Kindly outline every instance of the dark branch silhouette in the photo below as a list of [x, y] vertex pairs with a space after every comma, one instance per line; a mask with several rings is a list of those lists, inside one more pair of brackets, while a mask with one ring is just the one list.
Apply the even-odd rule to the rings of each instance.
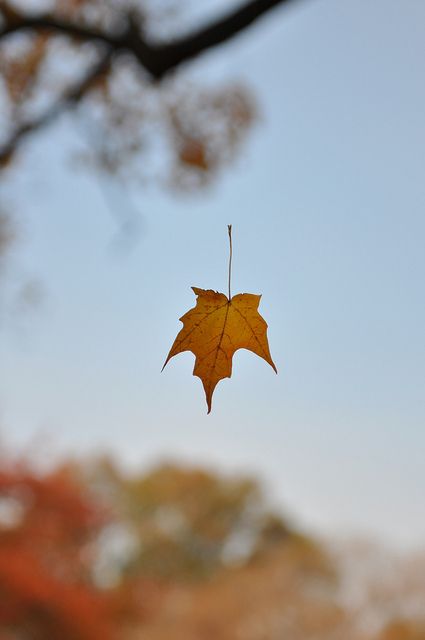
[[172, 42], [163, 44], [156, 44], [148, 41], [143, 34], [140, 27], [134, 20], [133, 16], [128, 16], [127, 27], [120, 33], [102, 31], [97, 28], [62, 20], [54, 15], [29, 15], [21, 13], [4, 2], [0, 3], [0, 8], [3, 24], [0, 28], [0, 41], [19, 32], [48, 32], [68, 35], [72, 38], [86, 42], [100, 42], [106, 50], [100, 61], [59, 99], [47, 112], [37, 119], [21, 124], [0, 148], [0, 165], [5, 164], [25, 137], [48, 124], [67, 108], [79, 101], [91, 87], [95, 79], [106, 70], [115, 55], [124, 52], [131, 54], [154, 81], [159, 81], [176, 68], [206, 51], [231, 39], [278, 5], [288, 5], [295, 0], [251, 0], [214, 22]]
[[260, 17], [278, 5], [289, 4], [295, 0], [252, 0], [213, 23], [193, 33], [169, 43], [160, 45], [148, 42], [137, 28], [133, 21], [129, 20], [128, 27], [122, 34], [115, 34], [86, 26], [64, 21], [51, 15], [43, 16], [29, 16], [14, 11], [9, 14], [5, 12], [5, 24], [0, 30], [0, 40], [19, 31], [48, 31], [66, 34], [74, 38], [89, 41], [101, 41], [118, 51], [125, 50], [135, 56], [139, 62], [154, 79], [159, 80], [172, 70], [203, 52], [228, 40], [248, 27]]

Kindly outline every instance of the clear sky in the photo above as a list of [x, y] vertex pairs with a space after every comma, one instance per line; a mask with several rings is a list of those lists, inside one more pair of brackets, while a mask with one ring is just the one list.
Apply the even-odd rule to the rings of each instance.
[[[425, 87], [423, 69], [425, 54], [425, 3], [421, 0], [304, 0], [290, 10], [278, 10], [235, 41], [195, 62], [190, 73], [207, 81], [219, 78], [245, 80], [257, 95], [261, 117], [234, 166], [207, 192], [192, 198], [141, 190], [127, 195], [143, 216], [139, 238], [132, 246], [116, 251], [117, 224], [108, 210], [96, 177], [69, 162], [69, 152], [80, 133], [67, 117], [46, 137], [31, 142], [11, 194], [21, 214], [23, 236], [14, 269], [37, 275], [44, 287], [44, 304], [32, 315], [3, 325], [0, 335], [1, 381], [1, 427], [8, 442], [27, 443], [39, 433], [48, 434], [47, 452], [112, 452], [132, 466], [165, 458], [205, 463], [232, 471], [256, 471], [293, 519], [312, 531], [325, 534], [367, 534], [394, 544], [422, 546], [425, 540], [425, 179]], [[193, 355], [179, 355], [160, 373], [163, 361], [181, 325], [177, 319], [194, 304], [192, 285], [226, 291], [228, 222], [234, 229], [233, 292], [263, 293], [260, 310], [269, 325], [270, 349], [279, 371], [278, 377], [264, 361], [245, 351], [236, 353], [232, 379], [221, 382], [216, 389], [212, 413], [208, 416], [200, 380], [192, 377]]]

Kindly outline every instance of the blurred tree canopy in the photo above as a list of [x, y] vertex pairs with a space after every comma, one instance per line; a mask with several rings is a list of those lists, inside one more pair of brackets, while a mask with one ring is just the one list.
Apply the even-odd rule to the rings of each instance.
[[0, 637], [4, 640], [90, 640], [122, 638], [125, 629], [149, 624], [155, 619], [160, 605], [175, 595], [175, 590], [190, 588], [230, 569], [259, 563], [276, 549], [296, 546], [303, 550], [304, 572], [328, 576], [330, 570], [324, 555], [318, 548], [287, 527], [281, 518], [270, 509], [258, 485], [252, 479], [221, 477], [200, 469], [184, 469], [171, 465], [163, 465], [146, 474], [124, 474], [109, 460], [89, 462], [68, 462], [48, 472], [37, 472], [26, 460], [13, 460], [3, 454], [0, 461]]
[[176, 71], [200, 54], [231, 39], [278, 5], [288, 4], [294, 0], [249, 0], [202, 26], [188, 27], [184, 18], [184, 3], [172, 0], [47, 0], [37, 4], [25, 0], [0, 0], [0, 167], [6, 168], [14, 161], [24, 141], [32, 134], [42, 130], [66, 110], [77, 109], [84, 123], [90, 161], [106, 172], [150, 180], [157, 176], [156, 159], [158, 152], [166, 159], [164, 172], [167, 183], [186, 189], [199, 187], [209, 182], [234, 155], [253, 119], [255, 110], [250, 95], [243, 87], [235, 85], [204, 87], [186, 81]]
[[147, 475], [133, 475], [120, 473], [110, 460], [106, 459], [85, 470], [90, 486], [99, 487], [121, 522], [127, 522], [127, 532], [132, 540], [132, 552], [121, 570], [177, 580], [195, 580], [208, 577], [222, 568], [234, 563], [244, 563], [262, 554], [270, 547], [295, 536], [286, 523], [275, 513], [268, 508], [266, 500], [257, 483], [250, 478], [223, 478], [201, 469], [186, 469], [170, 465], [163, 465], [154, 469]]
[[[39, 471], [25, 459], [16, 459], [6, 451], [0, 451], [0, 639], [7, 640], [227, 640], [234, 637], [243, 640], [425, 640], [423, 560], [418, 557], [395, 567], [395, 579], [353, 585], [361, 599], [347, 599], [347, 581], [334, 557], [320, 544], [302, 534], [269, 505], [258, 483], [253, 478], [218, 474], [204, 469], [164, 464], [147, 471], [124, 472], [110, 459], [66, 461], [47, 471]], [[349, 557], [358, 575], [362, 572], [360, 557]]]
[[52, 640], [57, 637], [66, 640], [93, 640], [97, 638], [113, 639], [117, 622], [114, 618], [115, 612], [109, 597], [98, 590], [93, 579], [93, 564], [95, 560], [95, 542], [108, 517], [106, 513], [84, 494], [67, 473], [59, 470], [45, 476], [40, 476], [21, 463], [12, 464], [3, 458], [0, 473], [0, 638], [11, 639]]

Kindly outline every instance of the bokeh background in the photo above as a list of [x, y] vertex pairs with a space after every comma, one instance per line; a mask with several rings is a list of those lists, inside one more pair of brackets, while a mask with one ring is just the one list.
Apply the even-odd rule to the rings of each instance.
[[[425, 5], [415, 0], [301, 1], [277, 8], [234, 39], [209, 51], [155, 86], [124, 57], [79, 108], [67, 110], [47, 128], [26, 139], [0, 177], [4, 253], [0, 265], [0, 414], [3, 445], [0, 510], [0, 540], [14, 548], [0, 564], [0, 592], [22, 613], [0, 624], [0, 638], [107, 638], [118, 617], [132, 638], [375, 638], [418, 640], [424, 638], [425, 445], [424, 148], [425, 92], [422, 65], [425, 48]], [[216, 388], [212, 413], [207, 416], [201, 381], [191, 376], [194, 356], [184, 353], [160, 370], [180, 325], [178, 318], [195, 304], [191, 286], [227, 291], [229, 223], [234, 227], [233, 292], [262, 293], [261, 312], [268, 323], [270, 348], [279, 374], [246, 350], [236, 353], [232, 377]], [[143, 6], [151, 33], [166, 39], [214, 19], [230, 8], [228, 2], [206, 1]], [[36, 111], [43, 95], [78, 71], [80, 42], [44, 42], [39, 95], [26, 95], [26, 105]], [[20, 591], [13, 580], [29, 538], [39, 540], [40, 580], [46, 587]], [[51, 594], [60, 576], [80, 590], [74, 613], [61, 609]], [[11, 62], [22, 58], [35, 37], [26, 34], [18, 45], [0, 42], [4, 87]], [[111, 596], [104, 630], [68, 626], [74, 618], [91, 620], [90, 606], [106, 606], [103, 598]], [[5, 138], [21, 112], [3, 87], [2, 131]], [[83, 22], [87, 7], [55, 2], [52, 8]], [[62, 614], [60, 631], [46, 622], [57, 605]], [[33, 622], [30, 598], [45, 588]], [[68, 571], [78, 555], [82, 564], [74, 578]], [[42, 530], [48, 512], [52, 521], [50, 533]], [[69, 521], [79, 530], [68, 541]]]

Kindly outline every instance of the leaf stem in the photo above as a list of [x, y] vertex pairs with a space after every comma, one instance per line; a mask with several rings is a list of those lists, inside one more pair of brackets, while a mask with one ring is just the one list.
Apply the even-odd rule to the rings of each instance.
[[228, 225], [229, 245], [230, 245], [229, 262], [228, 286], [228, 293], [229, 303], [231, 300], [231, 278], [232, 260], [232, 256], [233, 252], [232, 247], [232, 225]]

